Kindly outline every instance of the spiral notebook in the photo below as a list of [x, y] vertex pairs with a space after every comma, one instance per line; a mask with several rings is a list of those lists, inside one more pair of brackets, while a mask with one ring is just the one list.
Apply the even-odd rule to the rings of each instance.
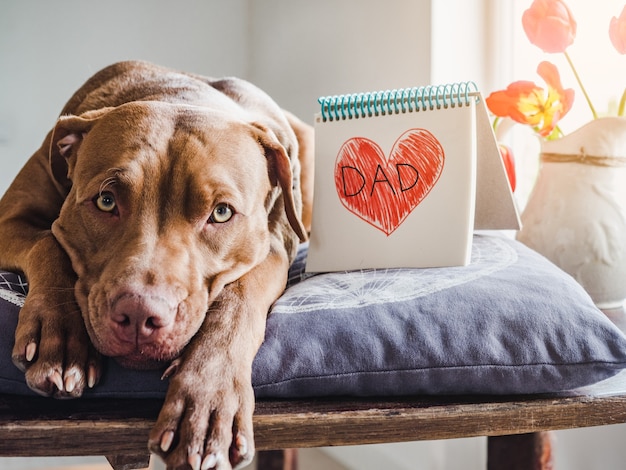
[[323, 97], [319, 99], [320, 111], [315, 117], [315, 172], [314, 203], [307, 271], [316, 272], [379, 268], [461, 266], [469, 264], [474, 229], [520, 229], [519, 217], [482, 97], [471, 81], [452, 84]]

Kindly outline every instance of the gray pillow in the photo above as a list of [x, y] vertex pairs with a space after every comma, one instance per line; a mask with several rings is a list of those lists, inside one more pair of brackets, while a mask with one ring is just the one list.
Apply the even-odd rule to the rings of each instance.
[[483, 394], [528, 394], [563, 391], [590, 384], [614, 375], [626, 366], [626, 338], [594, 305], [584, 290], [569, 276], [538, 254], [516, 241], [503, 236], [474, 235], [471, 265], [455, 268], [371, 270], [356, 272], [323, 274], [310, 277], [304, 273], [305, 251], [301, 252], [292, 269], [292, 277], [296, 281], [275, 304], [267, 328], [266, 339], [255, 360], [253, 379], [258, 397], [290, 397], [336, 395]]
[[[373, 270], [312, 275], [303, 272], [307, 246], [303, 245], [291, 270], [289, 287], [273, 308], [267, 324], [266, 338], [253, 364], [253, 381], [257, 397], [305, 397], [337, 395], [480, 394], [520, 394], [558, 392], [590, 384], [610, 377], [626, 366], [626, 338], [593, 304], [590, 298], [575, 281], [544, 258], [517, 242], [501, 236], [475, 235], [470, 266], [454, 268]], [[0, 393], [30, 394], [21, 372], [12, 365], [10, 356], [19, 307], [26, 291], [23, 278], [6, 272], [0, 279]], [[163, 397], [167, 386], [160, 378], [161, 371], [130, 371], [108, 360], [105, 374], [99, 386], [87, 392], [88, 396], [139, 397]]]

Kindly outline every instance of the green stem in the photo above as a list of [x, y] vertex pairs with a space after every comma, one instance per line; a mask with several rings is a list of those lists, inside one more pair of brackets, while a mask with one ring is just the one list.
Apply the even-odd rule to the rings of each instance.
[[573, 63], [567, 51], [564, 51], [564, 54], [569, 64], [582, 91], [584, 95], [591, 110], [594, 120], [598, 117], [595, 109], [585, 89]]
[[[492, 130], [493, 128], [494, 133], [496, 133], [499, 122], [501, 118], [498, 116], [497, 115], [493, 121], [492, 126]], [[626, 91], [625, 92], [626, 94]]]
[[559, 135], [559, 137], [563, 137], [564, 135], [563, 131], [561, 129], [558, 125], [555, 126], [555, 130]]
[[625, 89], [620, 101], [618, 109], [618, 116], [623, 116], [626, 106], [626, 89]]
[[[564, 136], [564, 134], [560, 127], [556, 125], [548, 136], [544, 137], [545, 140], [549, 141], [558, 139]], [[534, 130], [539, 136], [540, 132], [540, 128], [538, 127], [533, 127]]]

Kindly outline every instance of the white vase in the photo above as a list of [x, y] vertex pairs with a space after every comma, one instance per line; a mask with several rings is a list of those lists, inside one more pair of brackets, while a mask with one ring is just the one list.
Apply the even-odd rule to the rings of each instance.
[[522, 227], [517, 239], [542, 254], [576, 279], [590, 295], [598, 307], [607, 309], [622, 306], [626, 297], [626, 118], [608, 117], [594, 120], [561, 139], [543, 142], [541, 149], [541, 163], [537, 180], [522, 216]]

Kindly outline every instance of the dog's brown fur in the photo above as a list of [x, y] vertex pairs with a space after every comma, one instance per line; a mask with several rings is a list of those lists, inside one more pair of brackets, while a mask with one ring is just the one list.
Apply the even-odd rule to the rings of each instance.
[[[169, 387], [165, 402], [149, 440], [149, 449], [163, 457], [169, 468], [231, 468], [250, 461], [253, 451], [251, 364], [263, 339], [267, 310], [284, 289], [288, 267], [310, 223], [311, 173], [300, 176], [300, 159], [308, 170], [312, 157], [312, 129], [278, 107], [267, 95], [248, 83], [237, 79], [215, 80], [139, 62], [124, 62], [107, 67], [89, 80], [71, 98], [39, 150], [28, 161], [0, 202], [0, 267], [24, 272], [31, 286], [17, 326], [13, 360], [25, 372], [28, 385], [37, 392], [62, 398], [78, 396], [98, 382], [101, 372], [100, 354], [114, 357], [125, 366], [143, 368], [168, 363]], [[301, 193], [306, 200], [301, 212]]]

